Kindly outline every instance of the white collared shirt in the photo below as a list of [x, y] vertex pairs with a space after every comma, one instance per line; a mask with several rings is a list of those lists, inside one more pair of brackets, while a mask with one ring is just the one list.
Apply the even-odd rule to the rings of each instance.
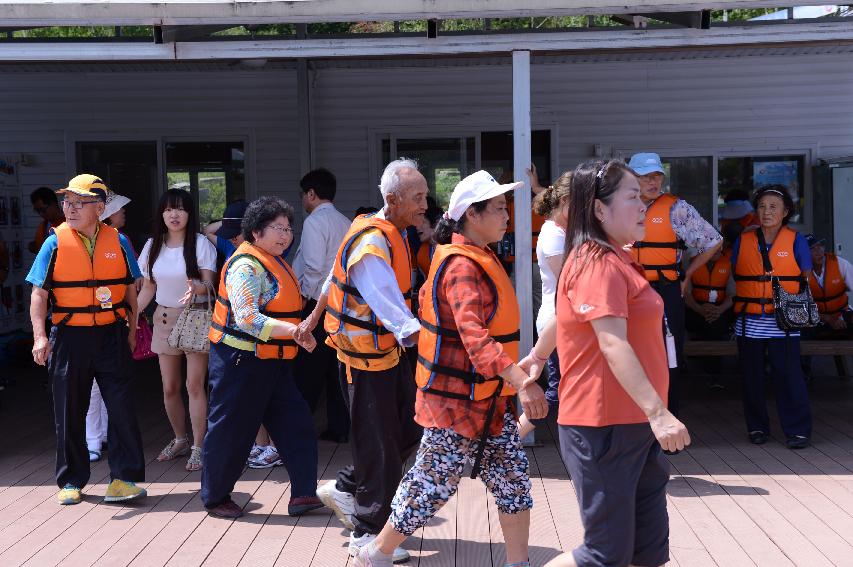
[[324, 281], [331, 268], [336, 256], [338, 249], [351, 224], [350, 220], [336, 209], [331, 203], [323, 203], [315, 208], [304, 221], [300, 243], [293, 265], [303, 295], [314, 300], [319, 298]]

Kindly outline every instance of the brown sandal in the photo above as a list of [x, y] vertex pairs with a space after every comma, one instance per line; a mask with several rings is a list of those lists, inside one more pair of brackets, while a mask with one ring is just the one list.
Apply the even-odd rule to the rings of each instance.
[[188, 438], [179, 439], [175, 438], [161, 451], [157, 458], [158, 462], [170, 461], [176, 458], [187, 454], [190, 452], [190, 448]]
[[186, 470], [192, 472], [201, 470], [202, 466], [201, 456], [202, 452], [202, 447], [192, 446], [189, 458], [186, 465]]

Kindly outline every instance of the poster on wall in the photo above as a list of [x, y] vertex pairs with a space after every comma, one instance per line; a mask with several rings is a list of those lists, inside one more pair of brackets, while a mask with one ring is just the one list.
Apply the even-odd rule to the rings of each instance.
[[8, 286], [3, 286], [0, 290], [0, 317], [4, 318], [8, 318], [12, 313], [12, 288]]
[[12, 266], [15, 271], [20, 270], [23, 266], [23, 253], [22, 248], [21, 241], [16, 241], [13, 243], [12, 256]]
[[5, 196], [0, 196], [0, 226], [8, 225], [8, 217], [7, 200]]
[[781, 185], [787, 188], [789, 193], [796, 202], [799, 194], [799, 174], [797, 161], [753, 161], [753, 186], [757, 187], [776, 184]]

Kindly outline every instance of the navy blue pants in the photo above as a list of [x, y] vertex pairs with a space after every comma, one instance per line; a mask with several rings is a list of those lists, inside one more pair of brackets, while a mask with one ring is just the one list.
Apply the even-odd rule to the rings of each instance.
[[284, 360], [259, 359], [252, 353], [221, 344], [212, 344], [209, 359], [209, 378], [210, 390], [207, 434], [203, 443], [201, 497], [205, 506], [211, 508], [220, 504], [228, 498], [242, 472], [260, 425], [265, 425], [276, 446], [290, 477], [291, 485], [291, 497], [313, 496], [316, 492], [318, 451], [313, 420], [309, 407], [296, 387], [292, 374], [292, 362]]
[[665, 490], [669, 479], [669, 465], [648, 423], [615, 425], [600, 427], [559, 425], [559, 438], [563, 460], [571, 476], [580, 510], [584, 533], [584, 542], [572, 552], [576, 564], [580, 567], [626, 567], [630, 564], [649, 567], [662, 565], [669, 560], [669, 525]]
[[764, 339], [738, 337], [737, 341], [742, 372], [743, 400], [747, 428], [749, 432], [755, 431], [770, 432], [765, 392], [765, 352], [769, 360], [779, 419], [786, 438], [796, 435], [811, 437], [812, 423], [808, 393], [800, 363], [800, 337]]
[[101, 326], [67, 326], [53, 327], [50, 334], [51, 354], [47, 365], [52, 389], [57, 440], [56, 481], [59, 488], [70, 484], [82, 489], [90, 478], [90, 463], [85, 437], [85, 419], [90, 400], [93, 379], [97, 380], [108, 414], [108, 462], [112, 479], [139, 482], [144, 480], [145, 463], [141, 436], [136, 417], [130, 368], [131, 355], [128, 343], [128, 327], [123, 323]]
[[662, 283], [655, 282], [651, 285], [664, 301], [664, 310], [669, 328], [674, 338], [677, 357], [677, 367], [669, 369], [668, 409], [675, 415], [679, 416], [681, 371], [684, 366], [684, 347], [686, 334], [685, 323], [685, 306], [681, 291], [681, 281]]

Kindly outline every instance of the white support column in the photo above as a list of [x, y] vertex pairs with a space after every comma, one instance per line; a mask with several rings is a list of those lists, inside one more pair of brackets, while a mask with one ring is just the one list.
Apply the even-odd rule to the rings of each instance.
[[521, 313], [521, 330], [520, 353], [525, 356], [533, 345], [532, 280], [531, 272], [532, 267], [531, 191], [525, 170], [531, 165], [530, 57], [530, 51], [513, 51], [513, 172], [515, 181], [524, 181], [524, 186], [515, 192], [514, 199], [515, 243], [515, 285]]

